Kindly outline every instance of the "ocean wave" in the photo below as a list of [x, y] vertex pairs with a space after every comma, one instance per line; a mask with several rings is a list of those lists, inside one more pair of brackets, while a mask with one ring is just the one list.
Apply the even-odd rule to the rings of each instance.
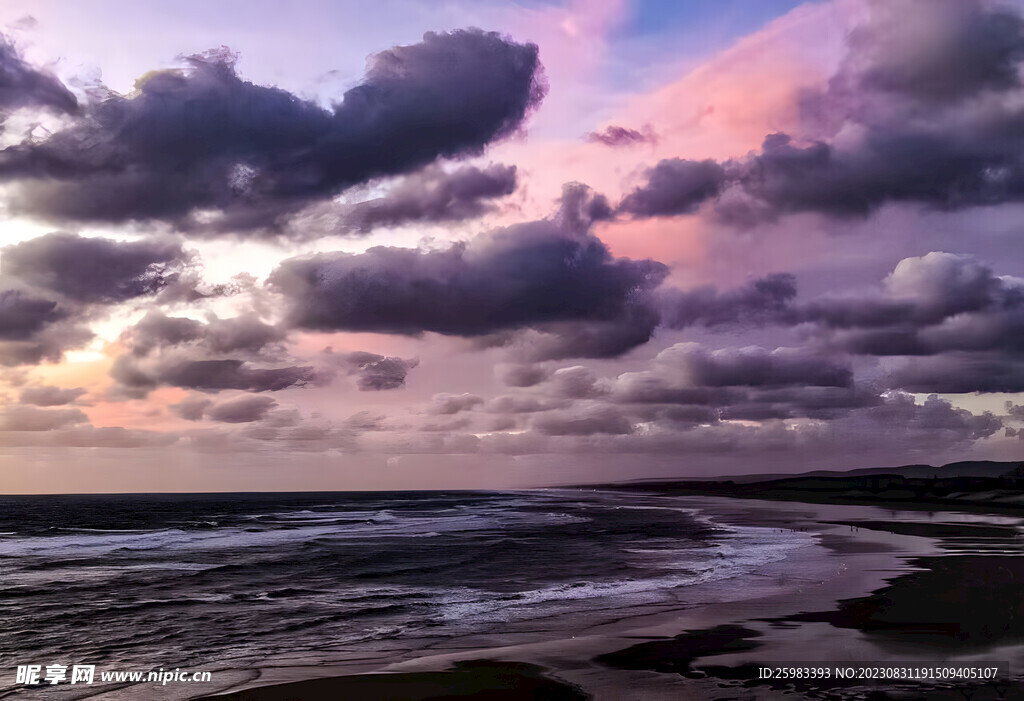
[[663, 569], [678, 569], [676, 573], [669, 575], [601, 581], [582, 581], [560, 583], [545, 587], [492, 597], [485, 596], [479, 591], [464, 589], [442, 595], [440, 617], [449, 620], [481, 619], [494, 620], [508, 620], [516, 609], [554, 602], [597, 600], [619, 597], [627, 598], [729, 579], [748, 574], [761, 566], [785, 559], [792, 550], [817, 544], [818, 539], [812, 534], [789, 531], [778, 533], [775, 529], [743, 526], [725, 526], [714, 524], [726, 534], [725, 541], [701, 550], [704, 556], [697, 556], [694, 550], [680, 550], [674, 553], [682, 559], [662, 559], [656, 564]]
[[169, 635], [183, 659], [224, 660], [234, 655], [263, 660], [297, 651], [352, 650], [374, 640], [425, 638], [514, 628], [517, 621], [569, 611], [606, 618], [632, 603], [677, 600], [679, 588], [741, 576], [814, 541], [811, 534], [722, 525], [688, 502], [670, 498], [563, 490], [559, 492], [404, 494], [370, 499], [364, 495], [266, 498], [265, 504], [250, 496], [173, 501], [156, 510], [145, 499], [134, 505], [119, 497], [115, 508], [102, 510], [93, 498], [60, 510], [7, 515], [25, 534], [0, 537], [0, 560], [6, 570], [0, 593], [6, 617], [0, 647], [58, 653], [74, 644], [76, 657], [113, 650], [126, 659], [167, 659]]

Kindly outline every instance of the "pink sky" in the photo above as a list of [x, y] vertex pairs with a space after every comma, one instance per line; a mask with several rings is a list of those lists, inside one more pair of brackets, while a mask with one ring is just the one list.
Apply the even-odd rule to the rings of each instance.
[[[878, 6], [851, 0], [807, 3], [701, 56], [683, 47], [664, 51], [656, 65], [633, 60], [627, 51], [640, 5], [632, 2], [454, 5], [428, 10], [418, 3], [392, 21], [353, 12], [352, 24], [328, 23], [306, 9], [287, 16], [264, 2], [233, 29], [216, 9], [191, 4], [173, 18], [137, 12], [110, 0], [85, 17], [77, 3], [15, 1], [0, 9], [0, 26], [30, 65], [61, 80], [86, 105], [85, 82], [101, 81], [118, 93], [133, 90], [133, 76], [172, 66], [176, 56], [225, 43], [240, 52], [240, 76], [326, 105], [361, 81], [367, 54], [417, 42], [424, 29], [479, 25], [538, 46], [548, 94], [518, 128], [456, 158], [436, 160], [439, 172], [414, 168], [336, 188], [298, 213], [332, 216], [462, 166], [515, 165], [515, 188], [470, 216], [436, 217], [379, 227], [360, 237], [332, 229], [274, 239], [237, 229], [205, 235], [166, 218], [60, 220], [25, 207], [31, 192], [9, 178], [0, 188], [6, 213], [0, 221], [0, 245], [26, 250], [45, 233], [58, 230], [122, 243], [169, 241], [192, 253], [203, 291], [230, 284], [234, 293], [185, 300], [143, 295], [102, 306], [64, 291], [59, 303], [74, 309], [95, 337], [38, 362], [10, 362], [0, 377], [0, 492], [177, 491], [502, 487], [655, 476], [862, 466], [914, 461], [948, 462], [966, 455], [1010, 460], [1020, 455], [1019, 417], [1005, 406], [1023, 399], [1014, 385], [1003, 391], [937, 391], [944, 408], [924, 404], [929, 392], [894, 383], [875, 390], [882, 405], [904, 390], [917, 400], [903, 432], [873, 422], [871, 412], [726, 419], [685, 426], [665, 423], [669, 407], [630, 405], [623, 388], [637, 380], [699, 386], [700, 364], [747, 357], [743, 348], [798, 348], [849, 367], [857, 390], [916, 360], [843, 350], [841, 333], [807, 323], [658, 324], [650, 340], [613, 353], [537, 357], [547, 321], [450, 331], [424, 323], [420, 333], [386, 325], [328, 328], [300, 321], [273, 273], [288, 258], [346, 253], [371, 261], [373, 246], [395, 246], [435, 253], [465, 241], [468, 264], [490, 260], [496, 230], [508, 226], [514, 240], [525, 221], [551, 225], [566, 183], [581, 182], [615, 206], [649, 182], [651, 169], [663, 160], [712, 161], [728, 173], [757, 161], [767, 135], [783, 132], [801, 149], [814, 144], [807, 116], [808, 95], [827, 96], [848, 66], [849, 37], [878, 18]], [[666, 266], [662, 287], [687, 292], [710, 286], [723, 295], [780, 272], [796, 276], [799, 303], [854, 294], [871, 301], [887, 294], [885, 280], [904, 259], [937, 265], [931, 251], [955, 253], [947, 265], [980, 266], [1012, 291], [1024, 275], [1024, 262], [1013, 245], [1019, 203], [1008, 201], [942, 209], [899, 195], [856, 217], [801, 205], [743, 227], [722, 220], [720, 192], [681, 212], [649, 216], [626, 212], [589, 224], [584, 235], [604, 243], [613, 258], [658, 261]], [[137, 326], [148, 313], [190, 319], [212, 329], [225, 320], [251, 317], [282, 332], [245, 360], [267, 367], [310, 367], [309, 381], [263, 392], [243, 387], [213, 389], [158, 377], [162, 368], [213, 341], [173, 342], [147, 355]], [[34, 118], [55, 134], [81, 117], [17, 109], [3, 123], [5, 145], [17, 144]], [[871, 120], [854, 115], [831, 146], [858, 149]], [[158, 378], [143, 390], [130, 388], [117, 368], [129, 362]], [[631, 130], [636, 143], [613, 146], [586, 135], [613, 128]], [[41, 388], [83, 389], [68, 402], [29, 401]], [[508, 381], [509, 369], [531, 366], [542, 379], [529, 384]], [[963, 433], [929, 424], [933, 411], [947, 412]], [[232, 401], [253, 399], [252, 415], [236, 421]], [[985, 95], [959, 108], [962, 120], [985, 108]], [[38, 292], [40, 283], [22, 278], [9, 289]], [[243, 356], [204, 350], [203, 362]], [[1000, 430], [976, 428], [989, 411]], [[190, 418], [182, 407], [191, 402], [205, 407]], [[681, 344], [700, 342], [711, 360]], [[693, 356], [674, 366], [681, 347]], [[936, 356], [965, 358], [959, 348]]]

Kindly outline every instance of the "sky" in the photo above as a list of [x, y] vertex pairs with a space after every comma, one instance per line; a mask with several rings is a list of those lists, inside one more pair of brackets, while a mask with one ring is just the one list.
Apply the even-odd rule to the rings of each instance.
[[1024, 454], [1024, 260], [1019, 242], [1024, 205], [1024, 19], [1021, 4], [963, 0], [575, 1], [175, 2], [7, 0], [0, 8], [0, 493], [510, 488], [618, 480], [946, 463], [963, 459], [1019, 460]]

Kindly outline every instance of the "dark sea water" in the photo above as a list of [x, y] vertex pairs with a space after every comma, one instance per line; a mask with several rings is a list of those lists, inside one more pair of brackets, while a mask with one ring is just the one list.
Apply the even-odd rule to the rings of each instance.
[[600, 617], [629, 606], [680, 596], [687, 586], [743, 576], [811, 541], [808, 535], [763, 528], [726, 526], [673, 498], [570, 490], [525, 492], [436, 492], [0, 497], [0, 655], [5, 662], [0, 689], [12, 688], [14, 665], [32, 662], [151, 668], [157, 666], [207, 669], [263, 663], [285, 655], [319, 659], [388, 642], [510, 631], [568, 611]]

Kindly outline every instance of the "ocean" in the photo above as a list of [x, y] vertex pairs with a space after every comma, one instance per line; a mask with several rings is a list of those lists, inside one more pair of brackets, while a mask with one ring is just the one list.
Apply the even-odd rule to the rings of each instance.
[[499, 636], [544, 629], [541, 622], [571, 611], [576, 625], [597, 625], [633, 607], [659, 604], [683, 606], [693, 585], [740, 578], [815, 542], [809, 533], [721, 523], [687, 499], [585, 490], [542, 491], [36, 496], [0, 496], [0, 646], [7, 669], [0, 671], [0, 691], [15, 689], [15, 664], [87, 664], [111, 668], [244, 669], [296, 659], [313, 663], [423, 649], [437, 641], [472, 635]]

